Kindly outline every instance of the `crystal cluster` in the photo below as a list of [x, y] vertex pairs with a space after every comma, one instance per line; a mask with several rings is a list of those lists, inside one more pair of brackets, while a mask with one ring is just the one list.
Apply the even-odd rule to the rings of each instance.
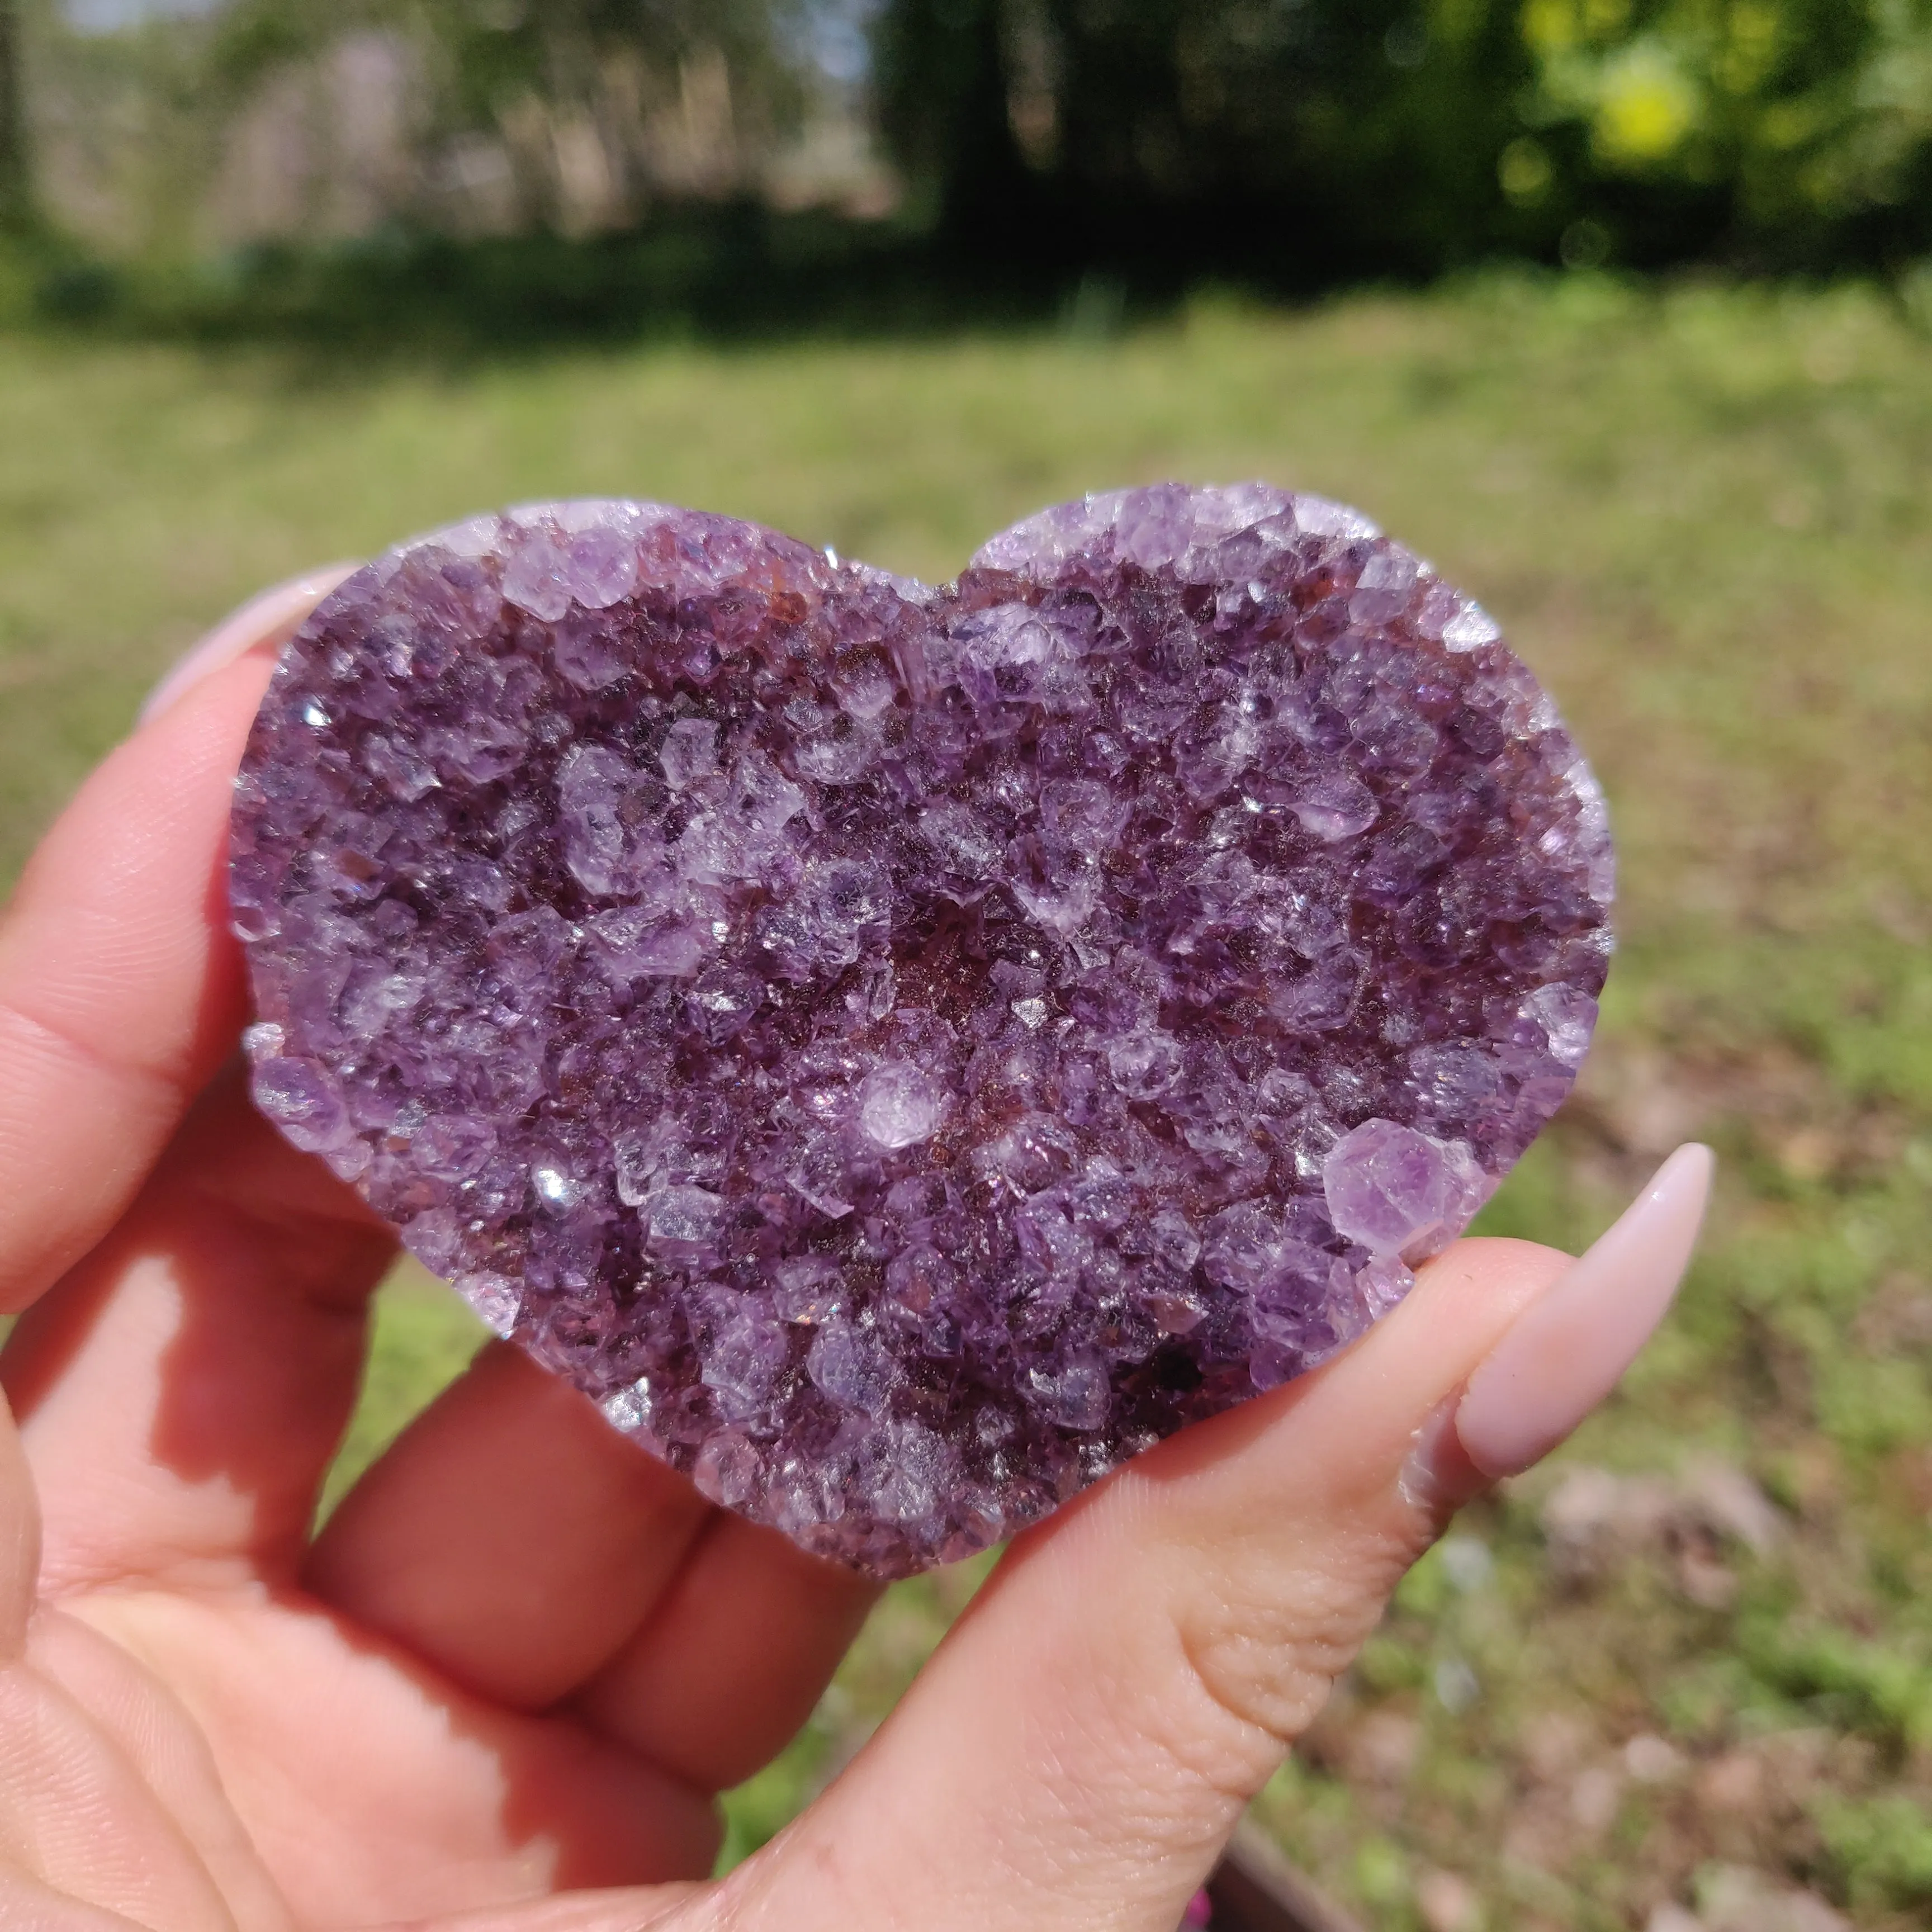
[[1402, 1296], [1414, 1264], [1456, 1233], [1564, 1097], [1588, 1043], [1608, 955], [1612, 858], [1600, 793], [1549, 700], [1483, 612], [1352, 511], [1269, 488], [1162, 486], [1090, 498], [1033, 518], [988, 543], [953, 587], [934, 591], [728, 518], [642, 503], [565, 503], [478, 519], [392, 552], [337, 590], [288, 647], [254, 730], [236, 794], [230, 893], [259, 1016], [247, 1036], [256, 1102], [294, 1143], [320, 1155], [490, 1321], [716, 1499], [826, 1556], [887, 1576], [963, 1556], [1031, 1523], [1126, 1456], [1323, 1360]]

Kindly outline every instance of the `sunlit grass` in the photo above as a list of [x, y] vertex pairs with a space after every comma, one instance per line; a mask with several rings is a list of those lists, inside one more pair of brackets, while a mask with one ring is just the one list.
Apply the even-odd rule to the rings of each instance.
[[[1316, 1743], [1264, 1801], [1264, 1815], [1330, 1884], [1396, 1928], [1415, 1926], [1413, 1886], [1430, 1864], [1468, 1874], [1499, 1924], [1628, 1926], [1712, 1858], [1757, 1864], [1833, 1892], [1868, 1925], [1910, 1924], [1924, 1856], [1889, 1801], [1932, 1796], [1932, 1727], [1885, 1712], [1932, 1706], [1932, 348], [1866, 292], [1634, 291], [1584, 278], [1556, 285], [1493, 281], [1423, 299], [1360, 298], [1295, 316], [1202, 300], [1172, 323], [1102, 342], [1052, 336], [569, 355], [442, 372], [0, 338], [0, 859], [8, 870], [173, 652], [262, 582], [490, 504], [567, 493], [647, 495], [756, 517], [896, 569], [946, 576], [986, 534], [1043, 502], [1125, 481], [1262, 476], [1360, 502], [1490, 605], [1558, 698], [1606, 781], [1621, 844], [1623, 947], [1582, 1092], [1490, 1211], [1494, 1228], [1575, 1245], [1597, 1232], [1655, 1158], [1693, 1132], [1718, 1144], [1724, 1172], [1712, 1237], [1675, 1320], [1616, 1402], [1562, 1458], [1472, 1520], [1495, 1565], [1479, 1589], [1413, 1586]], [[1728, 1596], [1686, 1594], [1678, 1551], [1650, 1550], [1585, 1586], [1552, 1571], [1538, 1509], [1563, 1468], [1672, 1472], [1696, 1454], [1747, 1471], [1784, 1509], [1787, 1533], [1764, 1556], [1718, 1547]], [[883, 1714], [974, 1580], [941, 1576], [894, 1592], [801, 1743], [732, 1804], [734, 1851], [772, 1829]], [[436, 1288], [392, 1288], [344, 1469], [373, 1452], [473, 1346], [476, 1330]], [[1550, 1829], [1534, 1850], [1520, 1821], [1640, 1730], [1667, 1735], [1692, 1768], [1673, 1786], [1625, 1786], [1609, 1837]], [[1697, 1797], [1696, 1769], [1799, 1732], [1822, 1739], [1789, 1796], [1720, 1816]], [[1380, 1718], [1413, 1726], [1408, 1768], [1381, 1779], [1360, 1743]], [[1437, 1691], [1442, 1664], [1467, 1666], [1479, 1694], [1453, 1712]], [[1583, 1739], [1560, 1765], [1540, 1743], [1553, 1712]]]

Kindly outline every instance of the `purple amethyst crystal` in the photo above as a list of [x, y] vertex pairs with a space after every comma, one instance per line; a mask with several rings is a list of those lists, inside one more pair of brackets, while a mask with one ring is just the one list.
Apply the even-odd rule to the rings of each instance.
[[1484, 614], [1352, 511], [1268, 488], [1162, 485], [1051, 509], [992, 541], [952, 589], [932, 591], [729, 518], [640, 503], [569, 503], [480, 518], [390, 553], [333, 592], [288, 647], [255, 727], [237, 790], [230, 895], [259, 1012], [247, 1037], [257, 1103], [296, 1145], [317, 1152], [488, 1319], [716, 1499], [826, 1556], [887, 1576], [963, 1556], [1035, 1521], [1126, 1456], [1322, 1361], [1401, 1298], [1414, 1264], [1457, 1233], [1564, 1097], [1587, 1044], [1606, 964], [1612, 861], [1600, 793], [1550, 703]]

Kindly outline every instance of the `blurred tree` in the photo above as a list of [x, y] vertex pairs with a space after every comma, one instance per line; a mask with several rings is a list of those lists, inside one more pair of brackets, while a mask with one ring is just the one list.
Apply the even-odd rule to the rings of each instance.
[[[0, 222], [25, 221], [32, 189], [52, 220], [81, 218], [112, 245], [170, 255], [229, 243], [361, 235], [388, 224], [443, 234], [592, 233], [634, 226], [664, 202], [749, 202], [777, 186], [773, 160], [814, 112], [813, 51], [831, 21], [848, 33], [869, 19], [872, 94], [911, 212], [974, 256], [1006, 261], [1037, 280], [1098, 268], [1170, 284], [1205, 271], [1308, 288], [1367, 275], [1424, 276], [1496, 254], [1641, 266], [1705, 258], [1773, 270], [1904, 262], [1932, 253], [1932, 0], [214, 0], [84, 34], [56, 0], [0, 0]], [[38, 178], [30, 182], [19, 46], [24, 13], [34, 59]]]
[[[748, 162], [796, 120], [801, 89], [785, 30], [806, 0], [230, 0], [214, 16], [209, 71], [232, 102], [244, 100], [278, 71], [316, 62], [357, 33], [386, 34], [411, 50], [418, 65], [421, 142], [461, 165], [465, 141], [495, 143], [516, 176], [521, 209], [512, 224], [572, 226], [590, 210], [595, 226], [633, 220], [652, 191], [718, 195], [746, 188]], [[440, 184], [434, 166], [421, 186], [431, 200]]]
[[22, 27], [18, 0], [0, 0], [0, 231], [24, 228], [31, 220], [32, 206], [32, 170], [26, 119]]
[[[1023, 158], [1015, 131], [1004, 12], [998, 0], [890, 0], [878, 17], [872, 38], [875, 106], [886, 142], [908, 177], [915, 218], [921, 217], [956, 238], [1022, 248], [1034, 238], [1046, 211], [1046, 168]], [[1042, 104], [1057, 115], [1058, 100], [1049, 94]]]
[[1932, 0], [886, 0], [874, 35], [881, 124], [923, 208], [960, 238], [1038, 256], [1155, 255], [1318, 281], [1361, 272], [1429, 272], [1498, 251], [1645, 263], [1713, 255], [1778, 266], [1893, 258], [1932, 248]]
[[1894, 256], [1932, 246], [1932, 11], [1924, 0], [1526, 0], [1520, 24], [1535, 78], [1520, 103], [1522, 130], [1506, 154], [1500, 185], [1525, 209], [1553, 206], [1575, 220], [1599, 224], [1638, 260], [1721, 250], [1773, 263]]
[[1364, 269], [1427, 269], [1484, 244], [1508, 218], [1494, 188], [1498, 156], [1514, 130], [1511, 98], [1532, 74], [1508, 8], [1479, 0], [888, 0], [876, 31], [876, 70], [883, 128], [926, 206], [941, 221], [975, 238], [1030, 232], [1035, 248], [1128, 256], [1171, 251], [1267, 268], [1301, 262], [1319, 280]]

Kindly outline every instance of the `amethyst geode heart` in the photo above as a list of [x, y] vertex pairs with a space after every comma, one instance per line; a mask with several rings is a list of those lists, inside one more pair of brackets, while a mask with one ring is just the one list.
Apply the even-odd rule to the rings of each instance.
[[826, 1556], [887, 1576], [965, 1555], [1034, 1522], [1126, 1456], [1324, 1360], [1401, 1298], [1414, 1263], [1457, 1232], [1563, 1099], [1588, 1041], [1608, 954], [1612, 860], [1599, 790], [1549, 700], [1484, 614], [1352, 511], [1270, 488], [1163, 485], [1051, 509], [991, 542], [952, 588], [933, 591], [730, 518], [640, 503], [570, 503], [481, 518], [391, 552], [334, 591], [288, 646], [253, 731], [236, 795], [230, 894], [260, 1017], [246, 1036], [257, 1104], [294, 1143], [322, 1155], [478, 1312], [716, 1499]]

